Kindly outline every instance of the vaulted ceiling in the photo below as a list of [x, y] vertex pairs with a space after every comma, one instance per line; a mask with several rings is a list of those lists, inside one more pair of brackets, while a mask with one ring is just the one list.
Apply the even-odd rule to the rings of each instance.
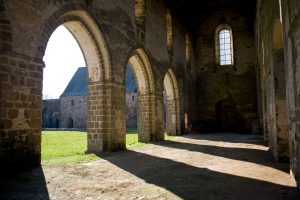
[[240, 14], [246, 19], [249, 24], [253, 23], [255, 18], [256, 0], [165, 0], [166, 4], [167, 4], [171, 11], [183, 24], [188, 30], [192, 31], [208, 17], [214, 12], [225, 11], [223, 10], [237, 12]]

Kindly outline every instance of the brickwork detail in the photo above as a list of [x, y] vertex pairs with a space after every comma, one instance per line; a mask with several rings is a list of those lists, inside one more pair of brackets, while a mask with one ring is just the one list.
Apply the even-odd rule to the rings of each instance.
[[44, 63], [42, 61], [12, 52], [7, 52], [1, 51], [0, 54], [0, 72], [1, 90], [0, 125], [1, 132], [0, 137], [0, 162], [8, 160], [12, 162], [22, 162], [24, 166], [28, 165], [32, 166], [40, 164], [41, 133], [41, 119], [42, 97], [42, 83]]

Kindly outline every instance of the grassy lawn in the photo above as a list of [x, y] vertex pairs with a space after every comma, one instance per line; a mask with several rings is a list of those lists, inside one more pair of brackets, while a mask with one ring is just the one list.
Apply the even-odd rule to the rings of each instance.
[[[82, 162], [86, 162], [93, 161], [101, 159], [94, 154], [86, 154], [84, 153], [87, 148], [87, 139], [86, 132], [70, 131], [42, 131], [42, 163], [45, 164], [73, 163]], [[138, 135], [136, 129], [128, 129], [126, 136], [126, 146], [128, 149], [138, 147], [145, 145], [145, 143], [138, 142]], [[166, 134], [165, 139], [170, 140], [174, 139], [174, 136], [167, 136]]]

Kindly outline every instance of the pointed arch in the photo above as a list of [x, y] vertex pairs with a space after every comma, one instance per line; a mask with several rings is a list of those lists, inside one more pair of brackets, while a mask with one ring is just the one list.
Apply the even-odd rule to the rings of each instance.
[[144, 142], [148, 142], [152, 140], [155, 136], [155, 130], [154, 126], [155, 116], [155, 105], [154, 96], [155, 92], [154, 81], [151, 64], [144, 50], [140, 48], [135, 50], [134, 50], [130, 57], [128, 61], [136, 80], [138, 93], [138, 99], [137, 118], [137, 122], [139, 137], [139, 141]]
[[138, 88], [138, 91], [141, 95], [146, 94], [153, 94], [154, 92], [154, 82], [151, 64], [144, 50], [140, 48], [134, 51], [129, 59], [128, 63], [129, 63], [134, 73]]
[[46, 48], [50, 37], [54, 31], [58, 26], [63, 25], [69, 30], [74, 37], [78, 43], [81, 49], [88, 67], [89, 77], [90, 82], [97, 82], [101, 80], [111, 80], [111, 64], [109, 51], [107, 47], [105, 39], [99, 26], [93, 19], [91, 15], [85, 10], [72, 10], [73, 7], [71, 5], [66, 8], [63, 8], [52, 15], [45, 24], [41, 35], [36, 57], [42, 59], [45, 53]]
[[[111, 137], [111, 131], [114, 127], [110, 124], [106, 123], [99, 123], [99, 120], [104, 121], [112, 121], [112, 100], [110, 92], [102, 93], [103, 90], [109, 91], [113, 90], [110, 83], [112, 80], [112, 69], [109, 50], [103, 33], [99, 24], [99, 20], [95, 21], [92, 15], [86, 10], [86, 6], [79, 4], [72, 4], [72, 3], [62, 7], [52, 15], [48, 19], [45, 23], [40, 36], [36, 54], [36, 58], [42, 60], [50, 37], [56, 28], [63, 24], [67, 28], [77, 41], [82, 51], [88, 70], [88, 113], [87, 132], [88, 148], [87, 152], [101, 152], [115, 148], [123, 148], [123, 146], [112, 144]], [[96, 108], [91, 106], [96, 104], [98, 105]], [[100, 102], [110, 102], [108, 103], [98, 103]]]
[[169, 69], [165, 75], [164, 80], [164, 89], [165, 99], [166, 119], [166, 131], [168, 134], [175, 135], [179, 135], [180, 129], [180, 118], [179, 97], [179, 89], [177, 80], [175, 75], [172, 69]]

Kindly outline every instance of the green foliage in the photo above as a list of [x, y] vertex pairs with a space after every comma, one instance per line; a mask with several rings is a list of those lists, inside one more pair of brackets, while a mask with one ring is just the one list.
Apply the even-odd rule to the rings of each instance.
[[[84, 154], [87, 149], [87, 132], [69, 131], [42, 131], [42, 164], [57, 164], [74, 163], [94, 161], [100, 159], [100, 157], [94, 154]], [[137, 129], [128, 129], [126, 136], [126, 149], [137, 148], [145, 145], [147, 143], [138, 142], [138, 138]], [[165, 135], [165, 140], [172, 140], [176, 137], [172, 136]]]

